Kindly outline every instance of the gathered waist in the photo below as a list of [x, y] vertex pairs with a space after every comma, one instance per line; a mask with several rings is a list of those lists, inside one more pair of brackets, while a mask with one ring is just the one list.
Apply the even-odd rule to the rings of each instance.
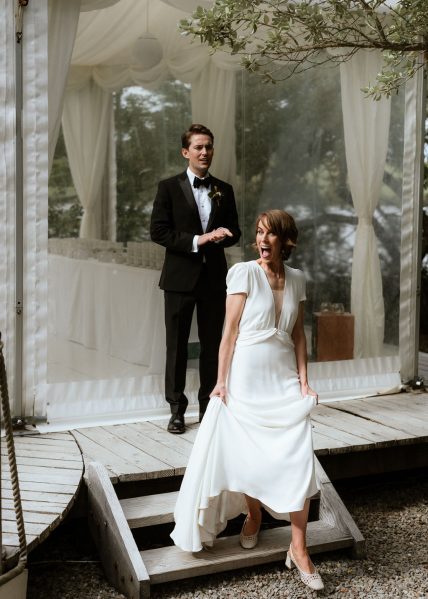
[[271, 328], [267, 329], [256, 329], [240, 332], [236, 341], [236, 346], [247, 346], [262, 342], [274, 336], [280, 340], [282, 344], [290, 349], [294, 349], [294, 343], [289, 333], [281, 329], [275, 328]]

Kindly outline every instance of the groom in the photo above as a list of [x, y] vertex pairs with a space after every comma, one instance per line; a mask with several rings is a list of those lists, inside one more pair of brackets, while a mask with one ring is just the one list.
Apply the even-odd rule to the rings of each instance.
[[227, 266], [223, 248], [237, 244], [241, 234], [232, 186], [208, 174], [214, 151], [214, 137], [211, 131], [203, 125], [193, 124], [182, 136], [182, 155], [188, 162], [187, 170], [159, 183], [152, 214], [150, 231], [152, 240], [166, 248], [165, 258], [159, 285], [164, 291], [165, 306], [166, 350], [165, 394], [171, 410], [171, 416], [168, 426], [168, 432], [179, 434], [185, 431], [184, 415], [188, 402], [184, 392], [186, 379], [187, 357], [187, 347], [193, 313], [196, 305], [200, 354], [199, 363], [200, 387], [198, 395], [199, 405], [199, 421], [202, 419], [217, 378], [218, 352], [225, 312], [226, 282]]

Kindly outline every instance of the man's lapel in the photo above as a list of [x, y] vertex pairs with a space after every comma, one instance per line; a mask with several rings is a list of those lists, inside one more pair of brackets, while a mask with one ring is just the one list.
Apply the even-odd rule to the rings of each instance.
[[186, 171], [178, 176], [179, 184], [188, 203], [199, 223], [200, 223], [200, 219], [199, 214], [194, 196], [191, 187], [189, 179]]
[[[212, 226], [215, 217], [218, 209], [218, 202], [214, 200], [211, 200], [211, 210], [209, 218], [207, 225], [207, 231], [209, 231]], [[214, 188], [215, 187], [221, 191], [224, 192], [219, 184], [219, 181], [211, 176], [211, 193], [213, 192]]]

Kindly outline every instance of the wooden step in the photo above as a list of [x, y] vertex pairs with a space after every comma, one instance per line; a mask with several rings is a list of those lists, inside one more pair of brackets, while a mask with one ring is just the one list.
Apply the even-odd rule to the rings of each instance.
[[119, 500], [130, 529], [169, 523], [174, 521], [174, 509], [178, 495], [178, 491]]
[[[161, 524], [170, 523], [174, 521], [174, 510], [179, 491], [129, 498], [120, 500], [120, 504], [123, 510], [126, 519], [130, 528], [133, 529]], [[319, 501], [320, 497], [319, 492], [310, 499], [313, 501]]]
[[[277, 561], [284, 559], [291, 539], [291, 527], [285, 526], [262, 530], [258, 546], [251, 551], [240, 548], [238, 535], [216, 539], [213, 548], [196, 553], [184, 552], [174, 546], [166, 546], [148, 550], [140, 551], [130, 529], [172, 522], [177, 492], [138, 497], [119, 501], [104, 466], [92, 462], [88, 467], [89, 518], [92, 532], [100, 553], [107, 576], [111, 583], [129, 599], [144, 599], [150, 597], [150, 585]], [[307, 534], [307, 544], [311, 553], [330, 551], [348, 547], [352, 549], [354, 557], [365, 557], [365, 540], [317, 459], [315, 463], [316, 475], [320, 491], [314, 503], [318, 508], [317, 519], [308, 523]]]
[[[245, 567], [250, 567], [261, 564], [284, 560], [291, 538], [291, 531], [289, 526], [261, 531], [257, 548], [250, 550], [242, 549], [239, 544], [239, 535], [219, 538], [215, 541], [213, 548], [196, 553], [184, 552], [175, 546], [171, 546], [142, 551], [140, 553], [150, 579], [150, 584], [155, 584], [220, 572]], [[311, 554], [340, 549], [353, 546], [354, 540], [350, 533], [346, 533], [334, 526], [322, 521], [308, 522], [307, 537], [307, 544]]]

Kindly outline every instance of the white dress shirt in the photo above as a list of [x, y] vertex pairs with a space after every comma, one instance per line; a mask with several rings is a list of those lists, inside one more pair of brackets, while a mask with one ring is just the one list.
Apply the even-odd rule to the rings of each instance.
[[[211, 199], [208, 195], [212, 186], [207, 187], [201, 185], [197, 189], [193, 185], [194, 179], [196, 175], [187, 167], [187, 174], [195, 200], [200, 218], [203, 231], [205, 234], [207, 227], [209, 218], [211, 211]], [[198, 243], [199, 235], [195, 235], [193, 239], [192, 252], [198, 252]], [[207, 176], [209, 176], [207, 172]]]

